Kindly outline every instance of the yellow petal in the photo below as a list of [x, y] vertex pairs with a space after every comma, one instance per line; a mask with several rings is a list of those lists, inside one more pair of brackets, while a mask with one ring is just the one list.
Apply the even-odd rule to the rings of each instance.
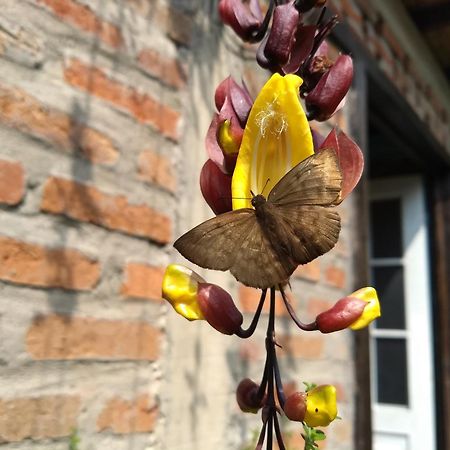
[[306, 403], [306, 410], [304, 422], [310, 427], [327, 426], [337, 417], [336, 388], [331, 385], [320, 385], [307, 392]]
[[299, 99], [299, 88], [303, 81], [300, 77], [290, 74], [283, 76], [275, 73], [263, 87], [255, 101], [248, 118], [232, 180], [233, 209], [251, 207], [251, 193], [260, 194], [264, 192], [266, 196], [277, 182], [293, 167], [313, 153], [313, 144], [311, 131], [306, 116]]
[[368, 303], [360, 317], [354, 322], [349, 327], [353, 330], [358, 330], [367, 326], [375, 319], [381, 316], [381, 312], [380, 305], [377, 293], [375, 289], [371, 287], [365, 287], [349, 295], [349, 297], [355, 297], [365, 301]]
[[184, 266], [176, 264], [172, 264], [167, 267], [163, 280], [162, 289], [162, 296], [170, 303], [177, 313], [189, 320], [200, 320], [204, 319], [203, 315], [200, 310], [197, 301], [197, 295], [198, 283], [202, 283], [206, 281], [193, 271]]

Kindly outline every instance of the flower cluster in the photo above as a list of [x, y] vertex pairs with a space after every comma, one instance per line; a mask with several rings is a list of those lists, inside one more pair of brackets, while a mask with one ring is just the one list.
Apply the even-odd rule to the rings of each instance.
[[[257, 62], [273, 73], [254, 100], [248, 90], [229, 77], [220, 83], [215, 92], [216, 110], [206, 136], [205, 144], [208, 158], [200, 173], [200, 187], [204, 198], [217, 217], [191, 230], [193, 239], [185, 239], [176, 247], [187, 257], [203, 267], [230, 271], [239, 279], [239, 270], [251, 271], [252, 267], [237, 266], [235, 272], [223, 261], [231, 259], [226, 245], [250, 246], [244, 237], [227, 234], [238, 229], [235, 221], [248, 218], [248, 223], [260, 227], [281, 223], [290, 235], [279, 247], [269, 239], [260, 248], [252, 247], [252, 252], [267, 249], [276, 255], [271, 259], [282, 266], [283, 257], [304, 263], [325, 252], [334, 245], [326, 220], [321, 224], [320, 208], [336, 206], [350, 194], [360, 179], [364, 164], [361, 149], [342, 131], [333, 129], [325, 138], [313, 129], [310, 122], [328, 120], [342, 105], [352, 82], [353, 64], [349, 55], [340, 55], [332, 61], [325, 38], [337, 22], [335, 17], [325, 21], [325, 0], [271, 1], [264, 14], [257, 0], [219, 0], [219, 11], [223, 22], [231, 27], [242, 40], [259, 43]], [[263, 424], [256, 449], [261, 449], [266, 439], [268, 449], [272, 448], [273, 430], [280, 449], [284, 447], [278, 416], [282, 412], [290, 420], [304, 423], [305, 449], [315, 448], [315, 440], [324, 439], [323, 432], [314, 428], [328, 426], [337, 416], [336, 389], [331, 385], [310, 386], [304, 391], [285, 395], [277, 360], [275, 333], [275, 289], [279, 290], [288, 313], [296, 325], [303, 331], [329, 333], [347, 329], [358, 330], [367, 326], [381, 314], [376, 290], [371, 287], [362, 288], [337, 301], [330, 309], [322, 312], [310, 323], [303, 323], [297, 316], [285, 293], [288, 280], [280, 274], [279, 282], [270, 287], [269, 318], [266, 337], [266, 364], [260, 384], [247, 378], [238, 383], [236, 401], [243, 412], [262, 412]], [[166, 270], [162, 288], [163, 296], [179, 314], [189, 320], [204, 320], [221, 333], [246, 338], [250, 337], [257, 327], [268, 289], [262, 289], [260, 301], [248, 329], [243, 327], [243, 317], [229, 293], [219, 286], [209, 283], [188, 267], [172, 263]], [[269, 193], [268, 204], [275, 189], [298, 167], [305, 168], [289, 179], [289, 183], [299, 182], [308, 192], [305, 200], [298, 187], [294, 187], [286, 210], [296, 205], [303, 214], [317, 214], [316, 226], [323, 226], [322, 235], [326, 243], [317, 242], [309, 248], [305, 235], [319, 241], [313, 230], [290, 232], [287, 218], [275, 223], [272, 218], [278, 204], [271, 204], [265, 209], [264, 192]], [[329, 163], [312, 174], [309, 168], [319, 155], [327, 155]], [[211, 248], [197, 248], [198, 242], [203, 242], [206, 236]], [[335, 175], [329, 177], [324, 171], [329, 167]], [[337, 213], [329, 213], [335, 222], [339, 220]], [[310, 187], [308, 175], [315, 177]], [[320, 186], [321, 181], [328, 183], [326, 187]], [[225, 233], [225, 240], [217, 240]], [[259, 239], [265, 239], [262, 230]]]

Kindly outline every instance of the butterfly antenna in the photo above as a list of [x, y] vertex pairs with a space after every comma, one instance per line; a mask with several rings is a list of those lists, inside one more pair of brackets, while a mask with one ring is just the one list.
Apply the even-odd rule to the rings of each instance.
[[261, 193], [262, 194], [264, 193], [265, 187], [266, 189], [268, 182], [269, 184], [270, 179], [271, 178], [268, 178], [265, 184]]

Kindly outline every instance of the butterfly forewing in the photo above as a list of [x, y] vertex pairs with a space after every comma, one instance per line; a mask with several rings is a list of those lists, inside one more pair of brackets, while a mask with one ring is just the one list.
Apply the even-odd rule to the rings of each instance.
[[287, 173], [273, 188], [268, 197], [268, 201], [277, 206], [282, 207], [283, 205], [296, 206], [304, 205], [331, 206], [338, 198], [341, 189], [342, 177], [335, 151], [332, 149], [324, 149], [301, 162]]
[[254, 209], [245, 208], [223, 214], [208, 220], [199, 225], [182, 236], [174, 243], [174, 247], [186, 258], [192, 262], [202, 267], [215, 270], [229, 270], [233, 263], [236, 257], [238, 249], [246, 238], [253, 227], [256, 220]]

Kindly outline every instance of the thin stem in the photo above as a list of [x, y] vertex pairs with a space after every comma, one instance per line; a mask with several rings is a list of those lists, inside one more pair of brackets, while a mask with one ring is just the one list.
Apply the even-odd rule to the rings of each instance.
[[254, 331], [255, 331], [265, 302], [267, 291], [267, 289], [263, 289], [262, 292], [258, 306], [254, 316], [250, 325], [247, 329], [242, 329], [242, 327], [235, 333], [238, 337], [243, 338], [248, 338], [253, 335]]
[[279, 448], [279, 450], [286, 450], [281, 432], [279, 423], [278, 418], [276, 412], [274, 415], [274, 425], [276, 437]]
[[255, 450], [261, 450], [263, 445], [266, 433], [267, 425], [267, 421], [266, 421], [263, 426], [260, 433], [259, 438], [257, 442], [257, 446], [256, 446]]
[[274, 372], [275, 382], [277, 393], [277, 397], [281, 408], [284, 408], [285, 398], [284, 392], [279, 369], [278, 363], [276, 355], [276, 351], [274, 356]]
[[314, 331], [318, 329], [316, 322], [314, 322], [307, 324], [303, 323], [297, 316], [292, 306], [287, 298], [282, 285], [279, 285], [279, 289], [281, 293], [284, 303], [288, 312], [292, 319], [299, 328], [305, 331]]
[[274, 412], [275, 410], [271, 408], [268, 419], [267, 424], [268, 422], [267, 437], [267, 444], [266, 449], [268, 450], [272, 450], [273, 448], [273, 426]]
[[257, 398], [261, 400], [264, 396], [266, 389], [268, 381], [269, 376], [269, 372], [268, 368], [269, 366], [268, 358], [266, 358], [265, 366], [264, 368], [263, 377], [258, 390], [257, 393]]

